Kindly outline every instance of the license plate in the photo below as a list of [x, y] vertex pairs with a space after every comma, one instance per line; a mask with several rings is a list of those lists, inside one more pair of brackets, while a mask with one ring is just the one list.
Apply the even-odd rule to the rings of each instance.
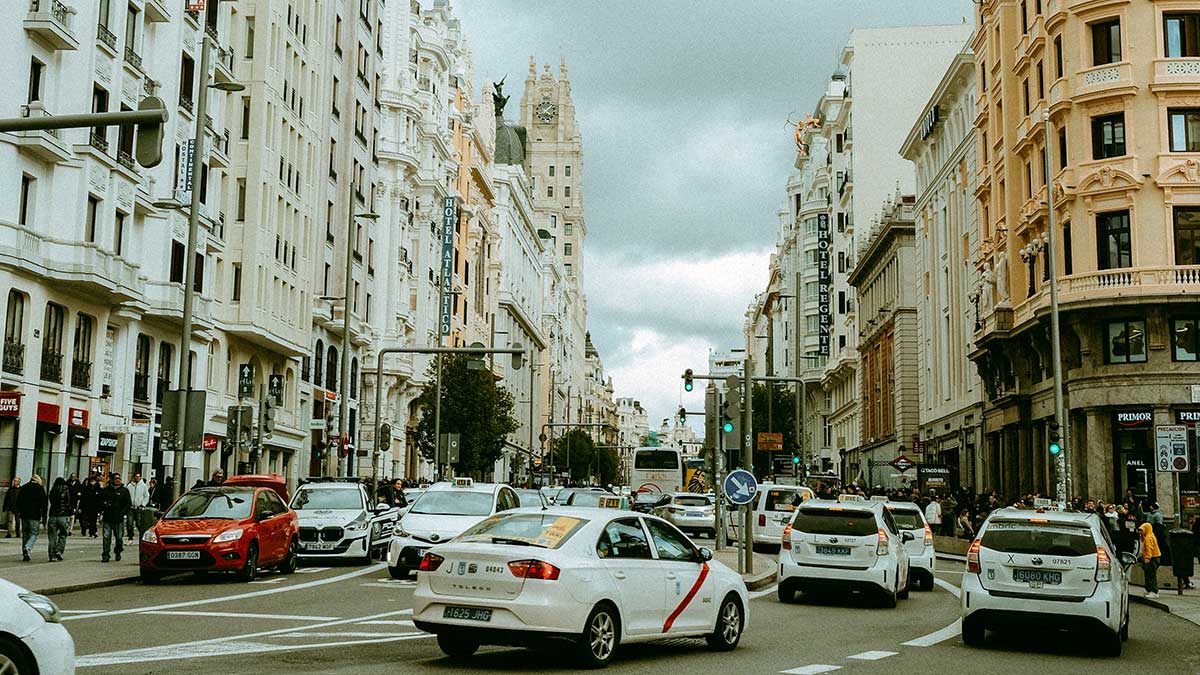
[[173, 560], [200, 560], [200, 551], [186, 550], [188, 551], [168, 551], [168, 559]]
[[1043, 570], [1035, 569], [1013, 569], [1013, 580], [1016, 582], [1029, 583], [1032, 588], [1040, 588], [1044, 584], [1061, 584], [1062, 574], [1060, 571]]
[[695, 518], [700, 518], [704, 517], [704, 513], [686, 513], [685, 515], [686, 517]]
[[838, 546], [816, 545], [815, 549], [817, 554], [846, 556], [850, 555], [850, 548], [846, 546]]
[[444, 608], [443, 618], [474, 621], [485, 622], [490, 622], [492, 614], [492, 609], [454, 606], [448, 606]]
[[305, 548], [309, 550], [320, 551], [326, 551], [333, 550], [336, 545], [334, 542], [311, 542], [305, 544]]

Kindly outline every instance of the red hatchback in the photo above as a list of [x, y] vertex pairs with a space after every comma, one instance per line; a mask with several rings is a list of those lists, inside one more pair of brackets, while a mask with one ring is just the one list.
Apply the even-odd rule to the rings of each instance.
[[181, 496], [152, 528], [145, 531], [140, 543], [140, 572], [143, 582], [154, 583], [164, 574], [179, 571], [218, 571], [235, 572], [244, 581], [255, 580], [261, 567], [275, 567], [283, 574], [294, 573], [297, 563], [298, 516], [279, 495], [284, 486], [282, 477], [250, 477], [246, 476], [220, 486], [196, 488]]

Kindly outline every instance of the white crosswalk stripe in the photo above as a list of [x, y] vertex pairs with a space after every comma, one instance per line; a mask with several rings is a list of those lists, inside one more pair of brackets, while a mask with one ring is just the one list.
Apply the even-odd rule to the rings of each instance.
[[308, 574], [319, 573], [325, 571], [331, 568], [325, 567], [301, 567], [296, 570], [296, 573], [304, 574]]
[[848, 659], [872, 661], [877, 660], [896, 655], [898, 652], [876, 650], [872, 650], [849, 656]]
[[780, 672], [785, 675], [818, 675], [835, 671], [841, 669], [840, 666], [824, 664], [812, 664], [809, 665], [781, 671]]

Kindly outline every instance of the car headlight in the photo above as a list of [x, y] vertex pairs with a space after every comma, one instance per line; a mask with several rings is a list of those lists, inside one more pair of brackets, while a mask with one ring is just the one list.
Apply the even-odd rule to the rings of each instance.
[[213, 539], [213, 543], [221, 543], [238, 540], [243, 536], [244, 532], [243, 528], [238, 528], [225, 531], [219, 534]]
[[51, 623], [60, 623], [61, 617], [60, 611], [56, 604], [47, 597], [39, 594], [27, 593], [21, 593], [18, 597], [41, 615], [44, 620]]
[[144, 532], [141, 538], [142, 541], [148, 543], [158, 543], [158, 538], [155, 531], [153, 529], [149, 529]]
[[369, 522], [364, 512], [348, 523], [345, 527], [346, 530], [351, 531], [362, 531], [367, 529]]

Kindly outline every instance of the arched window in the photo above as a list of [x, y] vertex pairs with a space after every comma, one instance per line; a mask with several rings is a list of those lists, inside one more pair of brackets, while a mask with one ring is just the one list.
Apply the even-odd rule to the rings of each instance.
[[324, 344], [322, 340], [318, 340], [315, 347], [313, 361], [312, 365], [313, 369], [313, 377], [312, 382], [319, 386], [323, 379], [324, 348]]
[[358, 397], [358, 370], [359, 366], [357, 357], [353, 357], [351, 363], [349, 389], [349, 397], [357, 399]]
[[339, 361], [338, 360], [338, 351], [332, 344], [328, 349], [327, 353], [326, 370], [326, 389], [332, 391], [337, 391], [337, 378]]

